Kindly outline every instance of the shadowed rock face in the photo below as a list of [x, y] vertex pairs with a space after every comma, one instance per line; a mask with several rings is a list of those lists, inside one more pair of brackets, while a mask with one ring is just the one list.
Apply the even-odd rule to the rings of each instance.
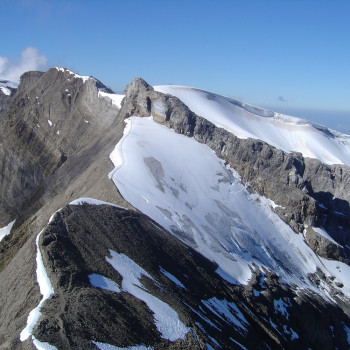
[[223, 159], [239, 173], [243, 181], [248, 182], [252, 189], [272, 200], [278, 205], [275, 210], [280, 217], [297, 233], [302, 232], [307, 226], [323, 227], [344, 248], [335, 250], [330, 247], [326, 243], [318, 247], [318, 252], [322, 251], [321, 255], [328, 258], [337, 259], [344, 262], [349, 262], [350, 252], [348, 247], [350, 243], [350, 168], [343, 165], [326, 165], [315, 159], [303, 158], [300, 153], [286, 153], [273, 147], [262, 141], [253, 139], [240, 139], [227, 131], [218, 127], [194, 113], [176, 97], [157, 92], [142, 79], [137, 78], [125, 89], [126, 97], [119, 115], [124, 118], [134, 115], [146, 117], [152, 113], [155, 121], [173, 129], [178, 133], [186, 135], [206, 144], [215, 151], [218, 157]]
[[7, 104], [7, 108], [0, 116], [0, 223], [1, 227], [14, 218], [21, 216], [30, 204], [39, 200], [47, 189], [47, 181], [64, 163], [86, 147], [92, 146], [104, 132], [110, 128], [117, 114], [118, 110], [108, 98], [98, 98], [98, 89], [108, 90], [101, 83], [92, 78], [85, 81], [66, 70], [58, 70], [54, 68], [45, 73], [37, 72], [28, 72], [22, 75], [20, 84], [17, 92]]
[[[112, 206], [83, 204], [79, 206], [67, 206], [56, 214], [41, 236], [40, 247], [47, 273], [55, 292], [42, 308], [42, 316], [34, 329], [34, 336], [41, 341], [50, 343], [60, 349], [96, 349], [91, 340], [121, 347], [143, 344], [159, 349], [202, 349], [207, 344], [217, 348], [216, 342], [226, 349], [241, 348], [232, 339], [250, 349], [278, 349], [282, 347], [307, 348], [321, 348], [325, 343], [328, 349], [338, 345], [341, 349], [346, 344], [345, 335], [341, 325], [348, 318], [336, 304], [328, 305], [314, 294], [294, 293], [289, 286], [281, 284], [277, 276], [268, 270], [265, 275], [255, 274], [248, 286], [244, 287], [229, 284], [216, 273], [217, 266], [183, 244], [144, 215]], [[143, 275], [140, 280], [146, 292], [165, 303], [177, 313], [180, 320], [188, 329], [184, 338], [173, 341], [166, 340], [156, 327], [156, 317], [146, 303], [123, 290], [123, 275], [108, 262], [112, 252], [123, 255], [142, 268], [149, 276]], [[92, 274], [102, 276], [114, 282], [122, 291], [114, 292], [92, 286], [89, 278]], [[337, 335], [334, 339], [329, 326], [330, 321]]]

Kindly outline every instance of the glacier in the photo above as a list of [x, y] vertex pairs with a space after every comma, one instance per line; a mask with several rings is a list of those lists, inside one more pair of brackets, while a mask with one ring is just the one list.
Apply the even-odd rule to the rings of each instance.
[[[236, 281], [242, 284], [247, 284], [255, 268], [265, 268], [276, 272], [285, 282], [320, 292], [308, 279], [308, 275], [315, 272], [318, 268], [328, 276], [334, 274], [332, 263], [324, 263], [307, 245], [302, 234], [297, 234], [273, 212], [273, 208], [276, 204], [267, 199], [249, 191], [236, 172], [225, 164], [209, 147], [154, 122], [152, 117], [146, 118], [132, 117], [127, 119], [123, 137], [110, 155], [115, 167], [110, 176], [125, 199], [142, 212], [146, 214], [203, 255], [218, 264], [224, 278], [227, 273], [229, 282]], [[323, 294], [330, 297], [326, 287]], [[349, 291], [345, 287], [344, 291], [349, 295]], [[345, 278], [338, 273], [340, 279]]]

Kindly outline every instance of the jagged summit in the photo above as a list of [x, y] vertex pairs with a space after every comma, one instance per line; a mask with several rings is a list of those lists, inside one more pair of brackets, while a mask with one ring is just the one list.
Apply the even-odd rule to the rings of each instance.
[[[264, 110], [197, 89], [173, 86], [152, 87], [140, 77], [135, 79], [125, 88], [125, 95], [115, 94], [95, 78], [78, 75], [65, 68], [56, 67], [44, 72], [28, 72], [22, 75], [19, 88], [9, 95], [0, 94], [0, 247], [0, 349], [211, 349], [279, 349], [283, 348], [344, 349], [350, 347], [350, 280], [350, 169], [347, 165], [348, 140], [346, 136], [327, 132], [312, 124]], [[305, 134], [305, 143], [301, 143], [301, 133]]]

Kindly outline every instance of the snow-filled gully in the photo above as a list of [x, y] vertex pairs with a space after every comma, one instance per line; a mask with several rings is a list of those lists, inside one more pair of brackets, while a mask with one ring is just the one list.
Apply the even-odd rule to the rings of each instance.
[[39, 350], [57, 350], [57, 348], [47, 343], [40, 342], [32, 333], [34, 328], [39, 320], [41, 316], [41, 308], [43, 304], [54, 292], [53, 288], [50, 281], [44, 266], [42, 255], [40, 250], [39, 241], [43, 230], [36, 236], [36, 266], [37, 264], [36, 272], [37, 280], [42, 298], [38, 305], [29, 313], [27, 320], [27, 324], [20, 334], [20, 339], [22, 342], [26, 340], [31, 336], [34, 346]]

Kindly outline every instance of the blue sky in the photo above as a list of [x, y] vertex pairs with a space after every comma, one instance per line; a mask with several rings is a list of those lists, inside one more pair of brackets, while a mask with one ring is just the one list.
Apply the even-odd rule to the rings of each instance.
[[25, 67], [21, 54], [27, 47], [32, 47], [33, 65], [38, 58], [37, 68], [46, 69], [51, 66], [64, 66], [84, 75], [93, 75], [116, 91], [121, 91], [135, 76], [141, 76], [151, 84], [175, 84], [192, 86], [240, 99], [249, 103], [317, 121], [323, 124], [350, 134], [350, 1], [304, 0], [255, 0], [240, 1], [230, 0], [172, 0], [142, 0], [107, 1], [77, 0], [71, 1], [21, 0], [0, 0], [0, 7], [2, 31], [0, 50], [0, 76], [8, 73], [10, 67]]

